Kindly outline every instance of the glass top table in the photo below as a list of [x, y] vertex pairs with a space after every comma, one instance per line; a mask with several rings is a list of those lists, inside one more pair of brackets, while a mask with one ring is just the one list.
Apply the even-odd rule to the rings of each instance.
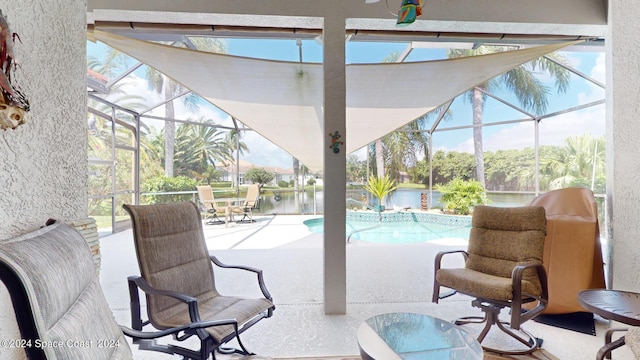
[[439, 359], [481, 360], [483, 356], [483, 351], [481, 346], [473, 336], [463, 329], [450, 322], [423, 314], [411, 313], [387, 313], [368, 318], [358, 329], [357, 338], [361, 356], [365, 360], [390, 360], [399, 359], [406, 360]]

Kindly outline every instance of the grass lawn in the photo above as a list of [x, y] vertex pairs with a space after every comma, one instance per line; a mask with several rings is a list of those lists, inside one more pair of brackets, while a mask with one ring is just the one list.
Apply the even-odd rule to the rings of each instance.
[[[111, 228], [112, 226], [111, 220], [111, 216], [91, 216], [90, 214], [90, 217], [95, 219], [98, 229]], [[116, 217], [116, 221], [124, 220], [128, 219], [128, 216], [118, 216]]]

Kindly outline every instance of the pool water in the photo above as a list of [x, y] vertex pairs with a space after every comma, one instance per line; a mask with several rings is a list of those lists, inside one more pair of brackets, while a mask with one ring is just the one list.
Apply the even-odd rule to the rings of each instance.
[[[468, 239], [470, 230], [470, 226], [455, 226], [413, 221], [393, 222], [382, 222], [358, 221], [348, 220], [346, 224], [346, 236], [352, 240], [359, 240], [378, 243], [394, 244], [415, 243], [426, 242], [439, 239], [448, 238], [461, 238]], [[312, 219], [304, 221], [311, 232], [318, 233], [323, 233], [323, 219]]]

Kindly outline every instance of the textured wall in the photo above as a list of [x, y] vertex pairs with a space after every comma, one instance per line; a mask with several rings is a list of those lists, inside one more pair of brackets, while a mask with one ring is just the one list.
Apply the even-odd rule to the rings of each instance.
[[6, 238], [42, 225], [49, 218], [68, 220], [86, 217], [87, 190], [86, 129], [86, 32], [86, 3], [81, 1], [47, 0], [25, 1], [12, 1], [0, 0], [0, 7], [9, 22], [12, 31], [18, 33], [22, 42], [15, 45], [15, 52], [19, 66], [14, 76], [17, 83], [27, 95], [31, 105], [28, 123], [14, 130], [0, 131], [0, 234], [0, 238]]
[[[0, 131], [0, 223], [0, 238], [7, 238], [40, 227], [49, 217], [67, 221], [87, 217], [86, 88], [86, 0], [0, 0], [0, 8], [9, 22], [12, 31], [18, 33], [22, 42], [15, 45], [15, 52], [19, 66], [13, 78], [26, 94], [31, 104], [28, 123], [14, 130]], [[15, 338], [16, 326], [5, 287], [0, 285], [0, 339]], [[0, 349], [0, 359], [19, 359], [24, 357], [8, 349]]]
[[640, 26], [640, 7], [636, 1], [618, 0], [610, 0], [610, 12], [611, 32], [607, 65], [609, 72], [607, 81], [608, 135], [607, 150], [611, 155], [607, 160], [608, 170], [607, 182], [609, 186], [608, 197], [613, 200], [611, 205], [612, 215], [613, 275], [612, 288], [640, 292], [640, 246], [638, 246], [640, 239], [640, 187], [637, 182], [640, 177], [640, 122], [638, 118], [640, 111]]

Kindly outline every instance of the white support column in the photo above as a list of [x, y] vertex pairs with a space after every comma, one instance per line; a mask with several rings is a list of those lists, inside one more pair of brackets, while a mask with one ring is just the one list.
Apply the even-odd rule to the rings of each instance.
[[337, 133], [341, 136], [338, 141], [344, 142], [346, 137], [346, 95], [345, 62], [345, 23], [344, 18], [325, 18], [323, 35], [324, 67], [324, 140], [323, 145], [324, 159], [324, 294], [325, 314], [346, 314], [346, 246], [345, 235], [346, 227], [345, 223], [346, 211], [345, 203], [346, 195], [346, 144], [338, 144], [339, 152], [334, 152], [331, 134]]
[[606, 53], [607, 83], [606, 91], [607, 143], [607, 195], [609, 234], [609, 247], [612, 251], [609, 263], [613, 265], [612, 274], [609, 274], [609, 287], [622, 290], [640, 291], [640, 279], [637, 275], [640, 271], [640, 223], [637, 219], [640, 215], [640, 188], [637, 183], [640, 178], [640, 122], [638, 116], [640, 109], [640, 47], [637, 46], [640, 35], [640, 25], [637, 20], [640, 16], [640, 7], [637, 2], [624, 0], [609, 0], [609, 33], [607, 37]]

